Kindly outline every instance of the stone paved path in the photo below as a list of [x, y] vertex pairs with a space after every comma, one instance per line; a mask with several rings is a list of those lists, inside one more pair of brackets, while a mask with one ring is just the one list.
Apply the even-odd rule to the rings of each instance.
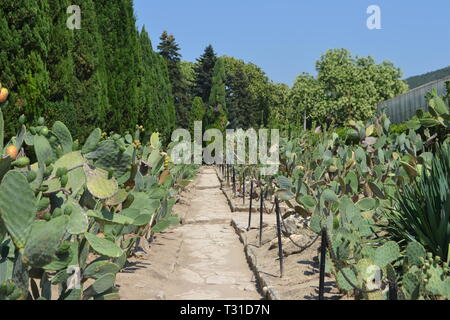
[[249, 300], [262, 299], [257, 291], [255, 278], [247, 263], [242, 244], [230, 224], [232, 214], [223, 194], [220, 189], [220, 184], [213, 168], [202, 168], [196, 180], [196, 185], [189, 198], [187, 205], [177, 208], [177, 211], [185, 210], [184, 224], [158, 236], [155, 242], [151, 245], [149, 253], [143, 258], [132, 260], [131, 265], [118, 275], [118, 282], [122, 299], [137, 299], [141, 300], [154, 299], [181, 300], [187, 299], [230, 300]]

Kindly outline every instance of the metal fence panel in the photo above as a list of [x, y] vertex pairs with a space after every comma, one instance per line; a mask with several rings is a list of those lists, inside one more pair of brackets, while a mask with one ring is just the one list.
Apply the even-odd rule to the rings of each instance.
[[432, 91], [433, 88], [437, 88], [438, 94], [442, 96], [446, 94], [446, 82], [450, 80], [450, 76], [432, 82], [411, 90], [404, 94], [383, 102], [378, 105], [378, 115], [384, 110], [392, 122], [396, 124], [404, 122], [410, 119], [416, 115], [417, 110], [421, 109], [425, 111], [429, 111], [427, 102], [425, 98], [426, 94]]

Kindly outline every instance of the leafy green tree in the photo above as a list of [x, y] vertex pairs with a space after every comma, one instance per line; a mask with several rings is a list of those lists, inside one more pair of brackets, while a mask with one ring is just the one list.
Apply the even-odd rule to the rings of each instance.
[[324, 89], [319, 81], [311, 75], [306, 73], [304, 73], [298, 76], [290, 92], [289, 99], [289, 107], [292, 112], [288, 115], [292, 124], [297, 128], [304, 128], [306, 126], [310, 127], [312, 121], [317, 121], [321, 119], [327, 119], [329, 115], [327, 114], [328, 108], [327, 96]]
[[193, 96], [200, 96], [207, 105], [210, 97], [211, 91], [213, 84], [214, 68], [216, 64], [217, 58], [216, 54], [214, 51], [213, 47], [210, 45], [205, 48], [204, 52], [197, 60], [197, 62], [194, 68], [195, 73], [195, 77], [193, 91]]
[[278, 84], [270, 83], [271, 94], [270, 95], [270, 102], [268, 126], [271, 128], [275, 128], [288, 130], [291, 124], [293, 111], [290, 107], [289, 102], [290, 88], [285, 84]]
[[392, 98], [407, 91], [408, 87], [404, 81], [400, 80], [402, 76], [400, 69], [394, 67], [392, 63], [386, 61], [377, 65], [372, 57], [353, 57], [349, 51], [345, 49], [328, 50], [315, 65], [318, 73], [318, 80], [321, 84], [327, 96], [327, 104], [319, 106], [326, 109], [320, 111], [325, 117], [317, 120], [332, 123], [341, 124], [350, 119], [359, 120], [364, 120], [375, 115], [377, 104], [387, 99]]
[[174, 99], [176, 113], [177, 125], [186, 128], [188, 124], [188, 109], [190, 104], [189, 91], [186, 81], [183, 76], [180, 63], [181, 59], [181, 56], [179, 52], [180, 49], [173, 35], [169, 35], [165, 30], [160, 37], [160, 43], [158, 46], [159, 53], [165, 60], [167, 64], [170, 79], [172, 87], [172, 92]]
[[0, 11], [0, 41], [1, 45], [0, 56], [1, 84], [10, 90], [10, 104], [3, 110], [6, 126], [6, 135], [12, 135], [15, 131], [18, 117], [23, 113], [27, 115], [28, 119], [33, 119], [42, 113], [49, 93], [50, 77], [45, 63], [47, 58], [50, 28], [49, 11], [48, 2], [40, 0], [26, 0], [22, 1], [10, 0], [2, 0]]

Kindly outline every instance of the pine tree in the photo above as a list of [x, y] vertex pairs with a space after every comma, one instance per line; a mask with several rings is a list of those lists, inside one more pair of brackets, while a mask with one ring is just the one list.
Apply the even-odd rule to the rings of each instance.
[[195, 78], [193, 92], [193, 96], [197, 96], [201, 97], [206, 105], [209, 101], [209, 98], [211, 93], [211, 89], [213, 85], [213, 81], [214, 69], [217, 59], [217, 57], [212, 46], [210, 45], [206, 47], [206, 48], [202, 56], [197, 59], [197, 63], [195, 67]]
[[0, 56], [0, 82], [11, 91], [10, 104], [3, 111], [5, 119], [7, 137], [15, 132], [18, 118], [23, 112], [30, 120], [36, 117], [42, 112], [42, 108], [46, 103], [49, 90], [49, 75], [45, 65], [48, 49], [48, 40], [50, 29], [48, 2], [41, 0], [2, 0], [0, 14], [0, 41], [1, 45]]
[[181, 56], [179, 52], [180, 49], [173, 35], [169, 35], [165, 30], [160, 37], [160, 43], [158, 46], [159, 53], [165, 60], [167, 64], [172, 90], [176, 113], [176, 122], [178, 126], [185, 128], [188, 126], [188, 108], [190, 104], [189, 91], [182, 73], [180, 64]]
[[225, 79], [226, 79], [224, 63], [222, 59], [217, 59], [214, 69], [214, 73], [212, 81], [212, 86], [210, 95], [209, 99], [208, 118], [208, 126], [210, 126], [222, 130], [222, 131], [226, 129], [227, 122], [226, 111], [226, 96]]

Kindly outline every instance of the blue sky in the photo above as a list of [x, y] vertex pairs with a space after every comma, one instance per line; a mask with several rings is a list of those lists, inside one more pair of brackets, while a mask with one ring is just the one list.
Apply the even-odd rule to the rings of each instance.
[[[360, 56], [372, 55], [378, 62], [389, 60], [402, 69], [406, 77], [432, 71], [450, 65], [450, 1], [444, 0], [308, 0], [134, 0], [137, 20], [139, 26], [145, 25], [150, 34], [155, 48], [163, 30], [167, 30], [174, 35], [181, 48], [181, 52], [184, 60], [193, 61], [200, 55], [208, 44], [212, 44], [219, 55], [230, 55], [256, 64], [262, 68], [273, 81], [286, 83], [290, 85], [301, 72], [315, 73], [315, 62], [326, 49], [343, 47]], [[370, 5], [378, 5], [381, 9], [382, 30], [369, 30], [365, 24], [369, 15], [365, 12]]]

